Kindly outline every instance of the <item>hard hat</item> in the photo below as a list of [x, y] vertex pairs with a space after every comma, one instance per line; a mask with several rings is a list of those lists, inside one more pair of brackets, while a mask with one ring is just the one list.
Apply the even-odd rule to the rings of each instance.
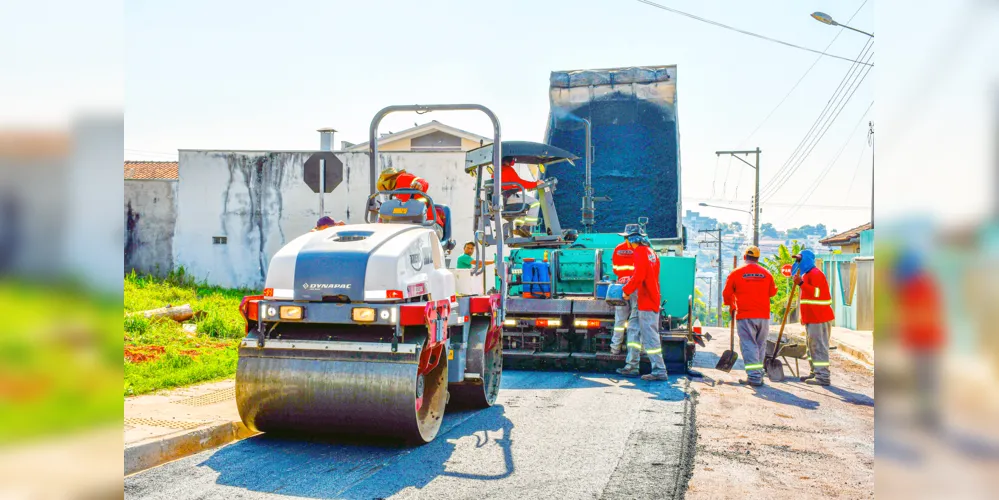
[[382, 171], [377, 182], [377, 190], [382, 191], [392, 190], [392, 183], [389, 182], [402, 173], [402, 171], [391, 167]]
[[316, 227], [322, 227], [333, 226], [337, 223], [331, 217], [327, 216], [323, 216], [316, 222]]
[[644, 231], [639, 224], [626, 224], [624, 232], [618, 234], [623, 237], [627, 237], [637, 235], [644, 236], [645, 232]]
[[756, 246], [749, 246], [746, 250], [744, 256], [759, 259], [761, 255], [760, 249]]

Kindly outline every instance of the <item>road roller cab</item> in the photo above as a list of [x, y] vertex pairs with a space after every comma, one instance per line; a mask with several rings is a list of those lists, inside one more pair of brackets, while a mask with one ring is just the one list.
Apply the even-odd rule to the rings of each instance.
[[[426, 443], [436, 437], [447, 405], [484, 409], [494, 403], [499, 389], [502, 365], [501, 328], [504, 298], [502, 293], [488, 295], [458, 288], [453, 272], [445, 267], [444, 251], [451, 247], [449, 209], [433, 203], [431, 195], [420, 193], [424, 200], [398, 201], [397, 194], [418, 194], [414, 190], [374, 191], [377, 172], [377, 126], [383, 116], [392, 111], [427, 111], [439, 109], [479, 109], [494, 119], [497, 144], [500, 140], [498, 120], [485, 108], [477, 105], [388, 107], [376, 116], [371, 125], [371, 188], [365, 224], [338, 226], [300, 236], [284, 246], [270, 259], [263, 295], [247, 297], [239, 307], [247, 321], [247, 335], [240, 344], [236, 381], [237, 408], [244, 423], [253, 430], [338, 434], [361, 434], [400, 438], [412, 443]], [[438, 216], [427, 221], [428, 210]], [[502, 238], [496, 248], [502, 253]], [[483, 231], [479, 219], [477, 233]]]

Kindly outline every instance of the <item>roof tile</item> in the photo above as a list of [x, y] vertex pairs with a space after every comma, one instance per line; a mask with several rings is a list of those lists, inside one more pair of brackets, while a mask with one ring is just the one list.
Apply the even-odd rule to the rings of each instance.
[[178, 179], [178, 161], [124, 161], [124, 179]]

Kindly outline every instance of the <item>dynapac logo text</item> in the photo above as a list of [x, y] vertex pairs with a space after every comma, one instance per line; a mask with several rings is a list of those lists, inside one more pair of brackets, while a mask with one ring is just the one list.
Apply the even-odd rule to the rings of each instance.
[[352, 284], [315, 284], [303, 283], [302, 288], [308, 290], [315, 290], [338, 289], [350, 289]]

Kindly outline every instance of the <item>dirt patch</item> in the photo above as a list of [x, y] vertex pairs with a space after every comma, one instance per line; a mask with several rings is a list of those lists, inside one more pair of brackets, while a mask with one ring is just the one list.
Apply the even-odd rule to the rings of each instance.
[[124, 345], [124, 360], [131, 363], [140, 363], [153, 361], [164, 355], [166, 349], [162, 346], [150, 345], [139, 346], [129, 345]]

